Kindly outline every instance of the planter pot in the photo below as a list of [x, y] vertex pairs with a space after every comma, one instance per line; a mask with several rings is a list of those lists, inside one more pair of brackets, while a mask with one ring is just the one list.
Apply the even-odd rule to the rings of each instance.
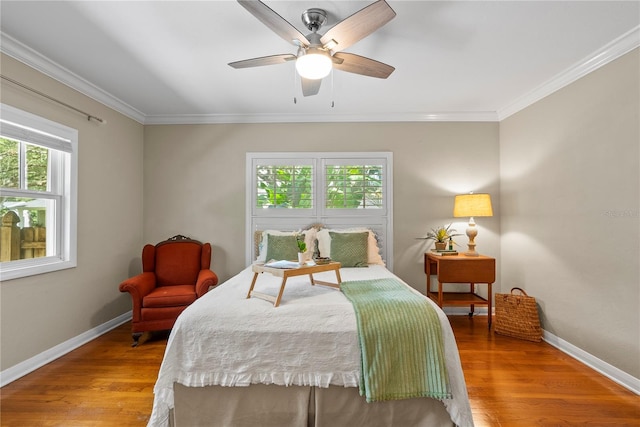
[[435, 242], [435, 246], [436, 250], [446, 250], [446, 247], [447, 243], [445, 242]]
[[306, 259], [306, 252], [303, 253], [299, 252], [298, 253], [298, 262], [301, 266], [302, 265], [305, 263]]

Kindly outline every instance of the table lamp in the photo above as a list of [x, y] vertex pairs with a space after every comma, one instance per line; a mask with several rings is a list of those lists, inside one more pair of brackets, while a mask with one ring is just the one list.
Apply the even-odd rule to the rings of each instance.
[[477, 230], [474, 217], [479, 216], [493, 216], [490, 194], [477, 193], [479, 194], [470, 193], [470, 194], [455, 195], [453, 214], [454, 217], [470, 217], [466, 233], [469, 239], [468, 246], [468, 251], [463, 254], [467, 256], [477, 256], [479, 255], [475, 248], [476, 245], [474, 240], [477, 235]]

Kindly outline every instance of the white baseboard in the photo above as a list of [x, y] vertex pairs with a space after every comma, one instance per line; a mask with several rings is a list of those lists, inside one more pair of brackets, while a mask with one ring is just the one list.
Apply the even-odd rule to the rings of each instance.
[[640, 380], [625, 372], [599, 359], [583, 350], [560, 338], [547, 331], [543, 330], [543, 337], [544, 341], [557, 348], [563, 352], [591, 368], [638, 395], [640, 395]]
[[64, 355], [111, 330], [131, 320], [132, 316], [132, 310], [81, 334], [49, 349], [33, 357], [0, 372], [0, 388], [8, 384]]

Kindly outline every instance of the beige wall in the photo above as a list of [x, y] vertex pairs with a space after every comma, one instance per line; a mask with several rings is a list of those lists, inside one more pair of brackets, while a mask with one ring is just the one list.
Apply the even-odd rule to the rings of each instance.
[[106, 124], [100, 125], [73, 111], [3, 81], [1, 88], [1, 102], [79, 130], [78, 215], [78, 247], [77, 268], [1, 282], [0, 287], [1, 311], [1, 370], [6, 369], [117, 317], [131, 309], [130, 296], [118, 292], [118, 283], [138, 269], [142, 239], [142, 204], [143, 126], [80, 94], [7, 56], [2, 56], [1, 73], [76, 107], [107, 120]]
[[506, 290], [518, 285], [539, 300], [544, 329], [587, 352], [640, 379], [640, 230], [639, 119], [640, 115], [639, 54], [637, 49], [502, 122], [500, 126], [501, 202], [501, 239], [502, 289]]
[[[144, 238], [152, 243], [178, 233], [213, 243], [213, 267], [224, 281], [245, 267], [245, 158], [246, 152], [257, 151], [392, 151], [394, 163], [394, 271], [411, 285], [424, 292], [423, 254], [430, 244], [417, 238], [425, 235], [431, 227], [452, 222], [453, 197], [456, 192], [485, 191], [492, 193], [497, 209], [499, 204], [498, 124], [494, 123], [310, 123], [306, 124], [175, 125], [145, 126], [145, 172], [144, 177], [145, 209]], [[477, 241], [479, 251], [495, 256], [499, 253], [498, 218], [478, 218], [480, 232]], [[466, 219], [456, 225], [461, 232], [466, 229]], [[466, 242], [466, 235], [459, 240]]]

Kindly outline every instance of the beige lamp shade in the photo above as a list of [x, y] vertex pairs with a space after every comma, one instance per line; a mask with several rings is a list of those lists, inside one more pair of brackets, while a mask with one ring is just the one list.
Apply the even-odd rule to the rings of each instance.
[[476, 194], [473, 193], [469, 194], [455, 195], [453, 214], [454, 217], [491, 217], [493, 214], [490, 195], [485, 193], [480, 193]]
[[493, 216], [490, 194], [480, 193], [469, 193], [471, 194], [455, 195], [453, 214], [454, 217], [469, 217], [469, 225], [466, 232], [469, 239], [468, 246], [468, 251], [464, 253], [467, 256], [478, 256], [479, 254], [475, 249], [476, 245], [474, 240], [478, 233], [474, 219], [474, 217], [488, 217]]

